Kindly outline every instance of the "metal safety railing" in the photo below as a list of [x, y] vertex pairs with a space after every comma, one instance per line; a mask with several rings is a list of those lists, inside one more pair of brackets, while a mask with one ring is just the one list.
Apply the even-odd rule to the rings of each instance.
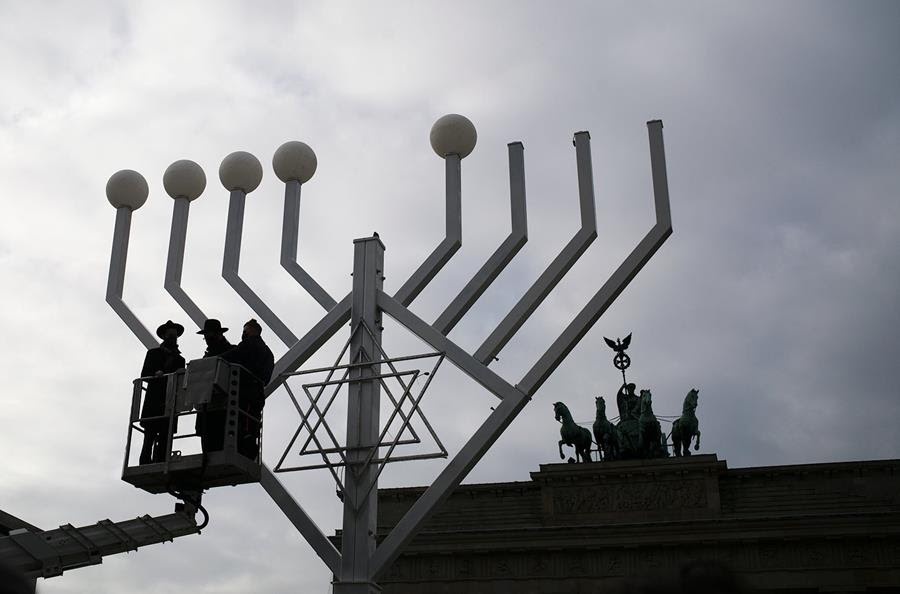
[[[184, 426], [181, 419], [197, 418], [204, 414], [206, 424], [221, 422], [222, 426], [206, 426], [210, 433], [221, 432], [221, 447], [211, 451], [228, 449], [241, 452], [239, 441], [242, 435], [253, 435], [255, 452], [249, 458], [258, 463], [262, 446], [262, 402], [258, 403], [259, 414], [255, 414], [250, 392], [258, 394], [258, 399], [263, 400], [263, 382], [245, 367], [219, 358], [192, 360], [186, 368], [171, 373], [140, 377], [133, 380], [132, 398], [123, 465], [123, 476], [128, 469], [147, 464], [132, 464], [135, 431], [143, 436], [144, 440], [153, 438], [155, 432], [147, 429], [154, 423], [165, 423], [165, 430], [157, 432], [163, 442], [158, 445], [164, 449], [162, 458], [151, 460], [149, 464], [161, 464], [162, 468], [154, 467], [163, 474], [169, 474], [172, 464], [182, 459], [182, 451], [174, 448], [177, 441], [195, 438], [202, 440], [204, 436], [197, 429], [198, 423], [190, 425], [194, 429], [179, 433], [178, 428]], [[151, 382], [166, 382], [162, 414], [142, 416], [141, 412], [146, 406], [147, 393]]]

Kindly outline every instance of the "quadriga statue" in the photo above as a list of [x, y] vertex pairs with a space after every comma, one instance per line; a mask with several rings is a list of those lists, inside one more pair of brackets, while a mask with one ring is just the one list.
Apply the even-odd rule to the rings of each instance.
[[683, 411], [681, 417], [673, 423], [672, 435], [675, 456], [691, 456], [690, 445], [693, 437], [696, 436], [695, 450], [699, 450], [700, 444], [700, 438], [699, 423], [695, 413], [698, 403], [698, 395], [699, 391], [696, 389], [691, 389], [685, 397], [683, 405]]

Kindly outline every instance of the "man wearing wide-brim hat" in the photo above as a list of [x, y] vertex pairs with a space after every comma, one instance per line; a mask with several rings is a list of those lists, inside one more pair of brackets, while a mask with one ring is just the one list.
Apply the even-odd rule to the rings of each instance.
[[[226, 414], [224, 410], [218, 410], [206, 411], [206, 405], [202, 405], [196, 414], [195, 429], [196, 433], [200, 436], [202, 448], [204, 452], [221, 450], [224, 443]], [[229, 329], [222, 326], [220, 321], [216, 319], [206, 319], [203, 328], [196, 333], [202, 335], [207, 345], [203, 358], [217, 357], [232, 349], [233, 345], [225, 338], [224, 333]]]
[[144, 402], [141, 412], [141, 419], [140, 423], [144, 430], [144, 441], [139, 460], [140, 464], [165, 461], [169, 438], [169, 420], [164, 418], [167, 386], [168, 379], [166, 375], [185, 368], [185, 359], [181, 356], [177, 341], [184, 331], [183, 326], [169, 320], [157, 328], [156, 334], [163, 341], [160, 346], [148, 350], [141, 373], [141, 378], [148, 378]]
[[230, 329], [226, 327], [222, 327], [221, 322], [217, 319], [209, 319], [205, 320], [203, 328], [196, 333], [202, 335], [207, 346], [205, 351], [203, 357], [216, 357], [233, 348], [233, 345], [225, 338], [224, 333]]

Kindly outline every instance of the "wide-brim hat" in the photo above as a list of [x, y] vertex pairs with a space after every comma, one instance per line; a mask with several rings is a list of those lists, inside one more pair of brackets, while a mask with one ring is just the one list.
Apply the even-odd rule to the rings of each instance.
[[221, 326], [221, 322], [217, 319], [207, 319], [204, 323], [203, 328], [196, 333], [199, 334], [204, 335], [208, 333], [223, 333], [229, 330]]
[[177, 336], [181, 336], [184, 332], [184, 328], [182, 325], [175, 323], [168, 319], [165, 323], [157, 328], [156, 333], [159, 338], [164, 338], [164, 334], [168, 328], [172, 328], [176, 330]]

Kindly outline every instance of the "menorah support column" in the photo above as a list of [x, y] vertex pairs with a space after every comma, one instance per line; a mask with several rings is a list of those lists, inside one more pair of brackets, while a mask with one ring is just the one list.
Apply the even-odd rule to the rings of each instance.
[[[351, 368], [348, 399], [347, 434], [347, 467], [345, 486], [341, 560], [341, 570], [334, 584], [334, 594], [375, 594], [381, 589], [371, 581], [370, 561], [375, 549], [375, 541], [377, 514], [377, 466], [366, 462], [374, 451], [376, 459], [379, 438], [380, 380], [372, 378], [380, 374], [380, 365], [359, 365]], [[356, 364], [379, 360], [381, 340], [381, 315], [377, 297], [383, 286], [384, 246], [377, 236], [354, 240], [353, 285], [351, 315], [350, 363]]]

